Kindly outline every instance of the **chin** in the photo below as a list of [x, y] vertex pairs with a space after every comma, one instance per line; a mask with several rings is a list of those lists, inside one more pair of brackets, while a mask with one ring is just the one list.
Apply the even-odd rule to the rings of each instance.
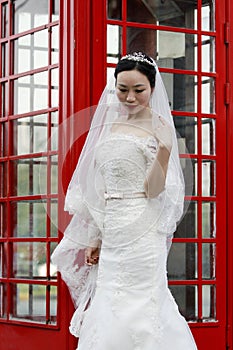
[[126, 106], [125, 107], [126, 109], [129, 114], [130, 115], [134, 116], [141, 112], [144, 108], [145, 107], [139, 106], [132, 107]]

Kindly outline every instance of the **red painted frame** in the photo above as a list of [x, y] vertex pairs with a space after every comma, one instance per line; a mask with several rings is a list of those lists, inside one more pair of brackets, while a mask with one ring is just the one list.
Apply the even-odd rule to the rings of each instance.
[[[226, 143], [222, 141], [223, 135], [226, 135], [226, 115], [225, 96], [226, 70], [226, 59], [225, 34], [224, 30], [225, 26], [225, 4], [219, 1], [215, 3], [216, 23], [216, 109], [216, 210], [217, 214], [216, 221], [217, 228], [216, 243], [217, 248], [216, 255], [216, 279], [217, 297], [216, 304], [218, 321], [216, 323], [196, 324], [191, 325], [191, 327], [200, 349], [226, 349], [226, 338], [226, 287], [227, 282], [226, 275], [226, 241], [227, 237], [226, 216], [226, 194], [227, 190], [226, 183]], [[201, 268], [201, 262], [199, 262], [199, 268]], [[201, 0], [198, 5], [201, 6]], [[207, 158], [205, 155], [203, 158]], [[200, 241], [204, 242], [205, 240]]]
[[[13, 282], [16, 283], [20, 282], [37, 284], [58, 286], [58, 301], [57, 326], [43, 325], [33, 323], [7, 320], [1, 320], [0, 325], [0, 349], [15, 349], [19, 346], [25, 349], [42, 349], [40, 348], [48, 349], [55, 347], [67, 348], [76, 347], [76, 342], [74, 338], [69, 335], [68, 325], [70, 317], [73, 311], [73, 307], [67, 290], [61, 280], [55, 281], [34, 281], [18, 279], [4, 278], [2, 282], [7, 283]], [[70, 39], [71, 33], [70, 20], [74, 12], [69, 2], [61, 0], [59, 9], [60, 17], [59, 24], [62, 29], [60, 32], [59, 70], [60, 68], [59, 89], [59, 100], [64, 97], [64, 90], [66, 94], [59, 112], [59, 119], [61, 124], [63, 116], [70, 108], [71, 95], [67, 94], [73, 81], [73, 71], [72, 76], [68, 77], [66, 69], [73, 58], [73, 44]], [[48, 241], [48, 232], [46, 238], [35, 239], [11, 238], [8, 232], [8, 237], [1, 238], [1, 242], [20, 242], [22, 241], [57, 242], [58, 239], [50, 237]], [[47, 199], [47, 201], [58, 196], [48, 193], [47, 195], [25, 196], [20, 199]], [[7, 122], [8, 118], [13, 120], [18, 117], [11, 116], [11, 97], [8, 102], [9, 117], [1, 118], [1, 123]], [[59, 145], [59, 167], [61, 163], [62, 138], [60, 138]], [[37, 114], [47, 112], [51, 113], [57, 109], [51, 108], [44, 110], [40, 110]], [[9, 200], [6, 197], [7, 206], [13, 200], [18, 198], [11, 196]], [[8, 257], [8, 272], [11, 268], [10, 261], [12, 260], [10, 254]], [[48, 243], [47, 258], [48, 262], [50, 258], [50, 250]], [[24, 156], [14, 156], [9, 159], [23, 159]], [[49, 62], [48, 70], [59, 66], [53, 65]], [[21, 74], [9, 77], [15, 79], [25, 74]], [[51, 151], [46, 155], [50, 156], [58, 153]], [[11, 35], [10, 40], [17, 38], [19, 35]], [[50, 14], [52, 6], [52, 0], [49, 0]], [[9, 66], [12, 65], [12, 57], [10, 54]], [[27, 113], [22, 116], [29, 116], [36, 113]], [[11, 302], [11, 296], [8, 292], [8, 301]], [[33, 29], [24, 33], [27, 34], [34, 32]], [[8, 227], [10, 227], [10, 219], [12, 218], [8, 217]], [[59, 212], [63, 211], [59, 202]], [[39, 30], [46, 28], [43, 26], [36, 29]], [[58, 25], [57, 21], [50, 25]], [[48, 186], [50, 183], [50, 177], [48, 177]], [[60, 221], [64, 215], [59, 215]], [[33, 156], [40, 156], [40, 154], [33, 154]], [[43, 70], [34, 70], [32, 73]], [[48, 314], [49, 310], [47, 306], [46, 313]], [[46, 226], [49, 227], [49, 219]], [[64, 42], [68, 45], [65, 47]], [[59, 223], [62, 230], [61, 222]], [[49, 266], [47, 271], [49, 274]]]

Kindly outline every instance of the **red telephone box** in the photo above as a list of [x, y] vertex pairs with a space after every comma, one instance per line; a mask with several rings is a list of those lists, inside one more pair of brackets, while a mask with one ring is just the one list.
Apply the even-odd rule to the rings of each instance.
[[[232, 96], [229, 91], [233, 75], [231, 62], [233, 42], [230, 27], [233, 11], [229, 0], [168, 0], [164, 1], [140, 0], [52, 1], [0, 0], [0, 180], [0, 350], [23, 349], [76, 349], [76, 341], [69, 333], [68, 329], [73, 307], [66, 287], [50, 263], [50, 255], [61, 237], [70, 218], [63, 211], [64, 195], [86, 135], [74, 140], [78, 120], [72, 117], [81, 110], [96, 104], [107, 79], [119, 58], [128, 52], [138, 50], [145, 51], [157, 60], [165, 83], [179, 137], [185, 142], [187, 150], [181, 149], [181, 163], [185, 169], [187, 162], [192, 162], [191, 182], [193, 186], [186, 198], [187, 208], [186, 215], [178, 227], [168, 261], [169, 285], [182, 313], [189, 323], [199, 349], [214, 350], [232, 349], [232, 301], [233, 281], [232, 240], [231, 236], [232, 180], [231, 151], [233, 144]], [[82, 123], [88, 128], [89, 120], [82, 119]]]

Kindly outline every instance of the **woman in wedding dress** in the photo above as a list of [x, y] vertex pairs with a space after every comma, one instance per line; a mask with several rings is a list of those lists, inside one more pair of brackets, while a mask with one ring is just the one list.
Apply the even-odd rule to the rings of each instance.
[[67, 192], [65, 209], [74, 214], [62, 240], [54, 252], [52, 257], [69, 288], [76, 307], [71, 323], [70, 330], [72, 334], [79, 338], [78, 350], [94, 349], [99, 350], [193, 350], [197, 349], [190, 330], [185, 320], [181, 315], [168, 287], [166, 267], [167, 256], [176, 226], [182, 215], [184, 196], [184, 184], [179, 159], [175, 130], [165, 90], [156, 64], [153, 59], [140, 52], [123, 56], [115, 69], [115, 80], [108, 84], [97, 107], [87, 139]]

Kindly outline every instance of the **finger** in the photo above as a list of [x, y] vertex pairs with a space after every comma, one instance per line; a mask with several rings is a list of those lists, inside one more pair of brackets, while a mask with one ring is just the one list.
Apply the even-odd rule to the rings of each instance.
[[93, 264], [97, 264], [99, 260], [99, 256], [86, 256], [85, 263], [88, 264], [92, 265]]
[[85, 252], [85, 264], [89, 265], [93, 265], [91, 263], [91, 255], [89, 250], [87, 249]]
[[85, 263], [86, 265], [91, 266], [92, 266], [92, 264], [90, 260], [90, 258], [86, 258]]

